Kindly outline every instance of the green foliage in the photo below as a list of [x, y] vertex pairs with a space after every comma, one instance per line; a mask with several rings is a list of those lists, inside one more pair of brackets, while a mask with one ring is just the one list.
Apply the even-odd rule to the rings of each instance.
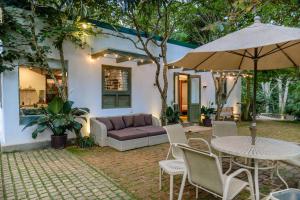
[[290, 91], [287, 105], [286, 110], [287, 113], [293, 115], [299, 120], [300, 120], [300, 81], [298, 81], [290, 87]]
[[206, 107], [207, 106], [202, 106], [201, 109], [201, 114], [205, 116], [206, 120], [207, 118], [208, 120], [215, 111], [214, 108]]
[[178, 123], [179, 122], [179, 118], [180, 114], [178, 110], [170, 106], [169, 106], [166, 111], [167, 122], [170, 124], [174, 123]]
[[93, 138], [86, 136], [82, 137], [80, 137], [79, 140], [78, 144], [80, 148], [89, 148], [94, 146], [94, 142]]
[[23, 130], [29, 127], [36, 125], [35, 129], [32, 133], [32, 138], [37, 138], [38, 134], [43, 133], [46, 129], [50, 129], [54, 135], [62, 135], [67, 133], [67, 130], [74, 131], [78, 138], [80, 136], [80, 132], [82, 125], [77, 119], [79, 118], [85, 120], [87, 119], [83, 115], [87, 114], [90, 111], [86, 108], [72, 108], [73, 102], [71, 101], [63, 101], [60, 97], [55, 97], [49, 104], [47, 108], [43, 109], [43, 115], [33, 119], [25, 126]]
[[28, 13], [21, 9], [13, 7], [6, 6], [2, 2], [0, 4], [3, 10], [3, 22], [0, 26], [0, 46], [2, 53], [0, 51], [0, 73], [1, 73], [7, 70], [13, 70], [15, 66], [20, 65], [27, 63], [32, 64], [38, 60], [35, 54], [35, 50], [31, 41], [32, 36], [30, 31], [28, 28], [28, 23], [25, 22], [28, 21]]

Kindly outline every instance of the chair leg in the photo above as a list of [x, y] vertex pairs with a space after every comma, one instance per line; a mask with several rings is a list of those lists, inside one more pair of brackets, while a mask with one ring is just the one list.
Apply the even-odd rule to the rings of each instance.
[[159, 172], [159, 191], [161, 191], [162, 187], [162, 179], [161, 181], [162, 177], [162, 170], [160, 167]]
[[173, 175], [170, 175], [170, 200], [173, 200], [173, 189], [174, 179]]
[[178, 200], [182, 200], [183, 193], [184, 189], [187, 176], [187, 172], [184, 172], [184, 173], [181, 184], [180, 191], [178, 196]]
[[168, 160], [170, 155], [172, 146], [170, 145], [167, 155], [166, 160]]
[[279, 169], [278, 163], [276, 163], [276, 171], [277, 175], [279, 178], [284, 184], [287, 189], [289, 188], [288, 184], [287, 183], [282, 177], [280, 174]]
[[230, 157], [229, 160], [229, 168], [225, 173], [226, 176], [232, 169], [232, 157]]
[[198, 192], [198, 187], [196, 187], [196, 199], [198, 199], [198, 195], [199, 191]]

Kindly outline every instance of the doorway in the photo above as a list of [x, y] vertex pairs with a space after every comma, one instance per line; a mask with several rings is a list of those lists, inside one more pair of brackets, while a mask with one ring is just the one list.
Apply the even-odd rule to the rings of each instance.
[[201, 96], [201, 80], [199, 75], [192, 75], [181, 73], [175, 73], [174, 76], [174, 102], [176, 107], [180, 113], [180, 118], [182, 122], [198, 122], [200, 114]]

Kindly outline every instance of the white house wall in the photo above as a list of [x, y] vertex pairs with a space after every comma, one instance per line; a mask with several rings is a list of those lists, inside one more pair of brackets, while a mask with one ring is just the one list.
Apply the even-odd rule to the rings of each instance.
[[[111, 116], [128, 114], [133, 113], [151, 113], [159, 118], [161, 101], [159, 94], [154, 84], [154, 80], [156, 67], [152, 64], [137, 66], [135, 62], [130, 61], [116, 64], [114, 59], [108, 58], [103, 58], [95, 60], [91, 59], [91, 48], [82, 49], [76, 48], [71, 44], [67, 42], [64, 44], [65, 58], [68, 62], [68, 77], [69, 99], [75, 102], [75, 106], [80, 107], [86, 107], [90, 109], [90, 116]], [[5, 72], [3, 78], [3, 105], [0, 111], [0, 138], [2, 147], [9, 146], [46, 141], [50, 141], [50, 133], [46, 133], [39, 135], [37, 139], [33, 140], [31, 136], [32, 128], [22, 131], [24, 126], [19, 124], [19, 97], [18, 68], [14, 70]], [[132, 68], [132, 108], [102, 109], [101, 74], [102, 64], [109, 65]], [[111, 48], [129, 51], [130, 52], [142, 53], [135, 48], [129, 41], [109, 36], [100, 36], [89, 41], [95, 51], [106, 48]], [[215, 99], [209, 73], [202, 73], [202, 84], [206, 83], [208, 87], [202, 91], [202, 102], [204, 103], [211, 99]], [[178, 59], [191, 49], [185, 47], [169, 44], [168, 47], [168, 61]], [[169, 71], [169, 79], [168, 102], [171, 103], [173, 96], [173, 71]], [[59, 57], [57, 51], [52, 51], [54, 52], [48, 57], [58, 59]], [[240, 96], [234, 98], [230, 101], [234, 102], [239, 100]], [[236, 94], [240, 95], [238, 88]], [[86, 127], [85, 132], [90, 131]]]

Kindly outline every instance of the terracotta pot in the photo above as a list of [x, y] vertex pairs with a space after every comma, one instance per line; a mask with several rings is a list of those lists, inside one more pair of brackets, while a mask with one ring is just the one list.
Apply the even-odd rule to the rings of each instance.
[[212, 126], [211, 119], [203, 119], [203, 125], [207, 127], [211, 127]]
[[52, 135], [51, 136], [51, 147], [57, 149], [62, 149], [66, 147], [67, 138], [67, 134], [63, 134], [65, 135], [58, 135], [60, 136]]

